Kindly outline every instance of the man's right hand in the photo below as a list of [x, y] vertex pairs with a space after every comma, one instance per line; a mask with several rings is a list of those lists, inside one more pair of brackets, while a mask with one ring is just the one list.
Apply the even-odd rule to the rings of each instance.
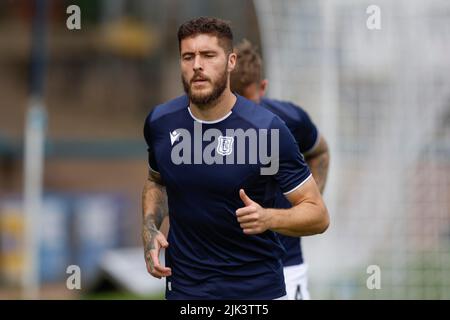
[[161, 183], [161, 178], [159, 174], [149, 169], [149, 175], [144, 187], [142, 195], [142, 202], [143, 224], [142, 234], [145, 259], [148, 272], [153, 276], [157, 278], [166, 277], [171, 275], [171, 269], [161, 265], [159, 259], [159, 255], [161, 248], [167, 248], [169, 245], [164, 234], [159, 231], [163, 220], [168, 214], [167, 196], [165, 188]]
[[171, 268], [165, 267], [160, 264], [159, 258], [160, 248], [167, 248], [169, 244], [168, 243], [165, 237], [162, 233], [158, 231], [152, 238], [150, 243], [145, 245], [145, 259], [148, 272], [153, 276], [159, 279], [162, 277], [166, 277], [171, 275]]

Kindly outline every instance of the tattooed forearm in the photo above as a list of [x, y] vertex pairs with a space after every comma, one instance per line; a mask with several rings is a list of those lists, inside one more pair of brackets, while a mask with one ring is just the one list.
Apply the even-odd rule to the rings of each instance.
[[305, 154], [305, 159], [309, 167], [318, 187], [320, 192], [323, 193], [325, 186], [327, 178], [330, 156], [328, 145], [324, 137], [321, 135], [319, 138], [319, 142], [315, 148], [311, 151]]
[[159, 229], [165, 216], [169, 215], [168, 214], [168, 209], [167, 196], [166, 192], [165, 187], [154, 182], [150, 180], [147, 180], [144, 186], [144, 189], [142, 195], [142, 204], [143, 216], [144, 218], [148, 215], [152, 216], [154, 219], [155, 226]]
[[154, 266], [151, 258], [150, 251], [155, 249], [155, 238], [160, 234], [159, 229], [165, 216], [168, 215], [168, 211], [167, 196], [165, 187], [158, 183], [149, 175], [149, 179], [145, 183], [142, 195], [142, 211], [143, 219], [142, 236], [146, 260], [148, 261], [152, 270]]
[[323, 193], [325, 186], [327, 178], [329, 163], [329, 154], [328, 152], [324, 152], [312, 158], [308, 159], [307, 160], [308, 165], [314, 178], [321, 193]]
[[147, 251], [155, 248], [154, 241], [156, 236], [159, 232], [159, 231], [155, 224], [154, 219], [151, 215], [149, 215], [144, 218], [142, 234], [144, 245], [145, 250], [147, 253]]

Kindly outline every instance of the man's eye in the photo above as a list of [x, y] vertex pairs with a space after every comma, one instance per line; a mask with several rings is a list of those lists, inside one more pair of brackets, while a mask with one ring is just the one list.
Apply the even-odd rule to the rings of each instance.
[[216, 56], [213, 54], [206, 54], [205, 56], [208, 58], [212, 58]]
[[187, 61], [192, 60], [193, 57], [191, 56], [185, 56], [184, 55], [183, 60]]

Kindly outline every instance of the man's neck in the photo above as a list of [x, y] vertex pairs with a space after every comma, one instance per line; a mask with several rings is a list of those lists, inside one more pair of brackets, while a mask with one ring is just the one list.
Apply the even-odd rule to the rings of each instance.
[[191, 102], [190, 107], [192, 113], [194, 117], [200, 120], [207, 121], [213, 121], [218, 120], [226, 116], [230, 112], [234, 105], [237, 99], [235, 95], [227, 87], [219, 98], [209, 105], [199, 107]]

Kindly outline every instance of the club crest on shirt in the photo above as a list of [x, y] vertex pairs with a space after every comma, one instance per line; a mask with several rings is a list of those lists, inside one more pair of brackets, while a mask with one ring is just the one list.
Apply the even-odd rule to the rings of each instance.
[[219, 136], [218, 139], [218, 144], [216, 149], [217, 153], [218, 153], [223, 156], [226, 156], [231, 154], [233, 150], [233, 147], [234, 137], [223, 136]]

